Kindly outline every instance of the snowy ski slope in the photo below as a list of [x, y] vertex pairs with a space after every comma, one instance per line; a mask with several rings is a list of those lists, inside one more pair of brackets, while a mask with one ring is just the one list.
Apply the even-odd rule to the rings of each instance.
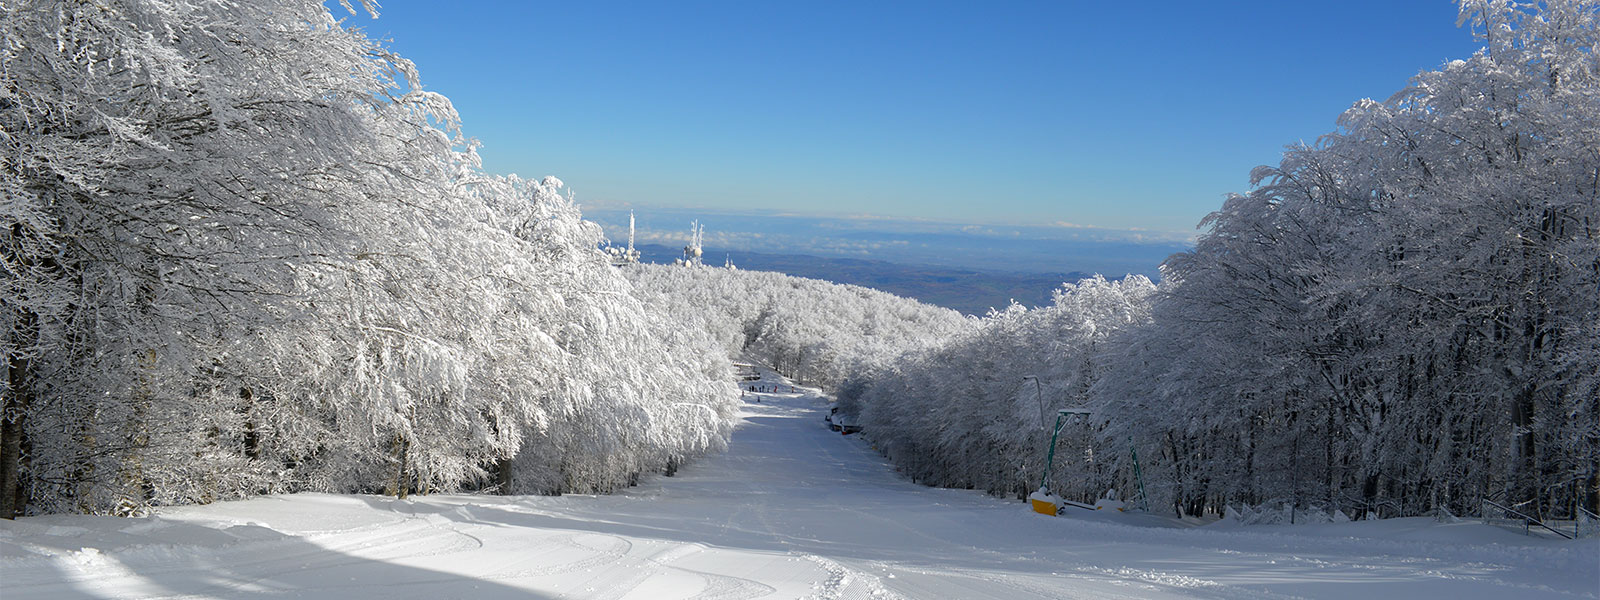
[[1079, 510], [1058, 519], [1031, 513], [1024, 504], [965, 491], [926, 488], [901, 479], [857, 436], [844, 437], [823, 427], [826, 400], [803, 388], [799, 394], [752, 394], [730, 450], [615, 496], [503, 497], [444, 495], [401, 501], [380, 497], [303, 494], [162, 510], [150, 519], [56, 516], [0, 523], [0, 596], [7, 600], [83, 598], [335, 598], [347, 599], [450, 598], [736, 599], [747, 598], [1452, 598], [1600, 598], [1600, 541], [1560, 542], [1527, 537], [1474, 523], [1442, 525], [1423, 518], [1296, 527], [1188, 527], [1151, 515], [1108, 515]]

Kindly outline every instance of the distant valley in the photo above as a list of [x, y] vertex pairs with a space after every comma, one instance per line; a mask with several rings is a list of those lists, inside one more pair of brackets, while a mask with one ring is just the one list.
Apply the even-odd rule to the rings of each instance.
[[704, 209], [584, 206], [584, 217], [598, 223], [612, 244], [625, 246], [631, 235], [647, 263], [672, 263], [689, 240], [691, 222], [704, 227], [704, 263], [719, 266], [727, 259], [740, 269], [770, 271], [873, 288], [973, 315], [1008, 306], [1012, 300], [1027, 306], [1049, 305], [1053, 289], [1098, 273], [1117, 280], [1126, 274], [1142, 274], [1157, 280], [1161, 263], [1172, 253], [1193, 249], [1185, 234], [1066, 226], [1058, 224], [1006, 225], [974, 225], [913, 219], [860, 216], [824, 216], [766, 211], [721, 211]]
[[[705, 247], [703, 256], [705, 264], [719, 266], [729, 260], [739, 269], [781, 272], [786, 274], [872, 288], [973, 315], [983, 315], [991, 308], [1003, 308], [1013, 300], [1026, 306], [1041, 306], [1050, 304], [1052, 291], [1066, 282], [1073, 282], [1092, 275], [1078, 272], [1048, 274], [989, 271], [933, 266], [908, 265], [868, 259], [830, 258], [799, 254], [773, 254]], [[637, 245], [645, 262], [667, 264], [682, 256], [681, 248], [652, 244]]]
[[[1193, 249], [1187, 234], [1042, 225], [976, 225], [907, 219], [819, 216], [754, 211], [722, 212], [704, 209], [610, 208], [585, 206], [584, 217], [599, 224], [613, 245], [626, 245], [633, 219], [636, 245], [653, 244], [672, 249], [664, 258], [668, 263], [688, 241], [691, 222], [703, 225], [707, 262], [720, 264], [725, 252], [741, 267], [757, 268], [758, 254], [880, 261], [894, 266], [917, 265], [913, 271], [940, 270], [949, 275], [1034, 273], [1047, 280], [1075, 273], [1099, 273], [1113, 279], [1132, 273], [1158, 278], [1160, 264], [1171, 254]], [[1025, 304], [1042, 292], [1031, 291], [1016, 298]], [[1028, 277], [1023, 284], [1030, 291], [1037, 277]], [[1010, 297], [1002, 294], [996, 302], [1003, 306]], [[1044, 287], [1056, 287], [1060, 280]]]

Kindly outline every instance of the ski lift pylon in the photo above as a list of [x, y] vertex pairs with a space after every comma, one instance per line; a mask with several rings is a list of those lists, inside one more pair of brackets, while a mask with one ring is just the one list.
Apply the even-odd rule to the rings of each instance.
[[1068, 408], [1058, 410], [1047, 454], [1047, 464], [1042, 477], [1040, 488], [1029, 496], [1030, 504], [1035, 512], [1054, 516], [1058, 514], [1065, 503], [1061, 498], [1050, 491], [1049, 486], [1054, 456], [1059, 434], [1071, 416], [1086, 416], [1090, 414], [1089, 409], [1079, 408]]

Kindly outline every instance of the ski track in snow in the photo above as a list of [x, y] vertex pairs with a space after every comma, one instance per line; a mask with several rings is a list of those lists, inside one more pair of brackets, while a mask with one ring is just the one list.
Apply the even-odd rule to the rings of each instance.
[[[0, 524], [0, 595], [6, 600], [73, 598], [185, 599], [198, 598], [485, 598], [746, 600], [750, 599], [887, 600], [926, 598], [1151, 598], [1258, 599], [1377, 597], [1442, 598], [1600, 598], [1600, 541], [1556, 542], [1525, 538], [1479, 524], [1453, 529], [1371, 523], [1324, 531], [1304, 528], [1173, 528], [1129, 525], [1152, 517], [1075, 512], [1058, 519], [1030, 513], [1025, 505], [972, 492], [919, 487], [902, 479], [857, 436], [843, 437], [822, 427], [825, 398], [803, 394], [754, 394], [729, 450], [617, 495], [549, 497], [432, 496], [399, 501], [388, 498], [307, 494], [162, 510], [155, 518], [126, 520], [55, 515]], [[788, 384], [770, 374], [764, 384]]]

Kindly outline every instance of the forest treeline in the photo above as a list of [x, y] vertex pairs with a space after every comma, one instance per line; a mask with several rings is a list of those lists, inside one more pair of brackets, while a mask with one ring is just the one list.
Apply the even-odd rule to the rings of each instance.
[[726, 445], [739, 399], [728, 358], [760, 361], [799, 381], [828, 388], [902, 472], [923, 483], [1020, 496], [1038, 487], [1057, 410], [1088, 410], [1066, 423], [1050, 480], [1059, 495], [1088, 501], [1111, 489], [1183, 515], [1216, 512], [1229, 504], [1288, 505], [1384, 516], [1476, 511], [1481, 498], [1556, 517], [1600, 501], [1600, 1], [1558, 0], [1532, 5], [1464, 0], [1461, 17], [1486, 43], [1478, 54], [1420, 74], [1389, 100], [1357, 102], [1317, 144], [1294, 146], [1206, 220], [1194, 250], [1168, 258], [1160, 280], [1093, 278], [1064, 285], [1046, 308], [1001, 307], [980, 320], [864, 288], [739, 269], [608, 264], [598, 227], [585, 221], [557, 181], [486, 175], [447, 98], [423, 90], [414, 66], [310, 1], [69, 3], [38, 0], [7, 5], [0, 92], [0, 255], [7, 373], [0, 388], [0, 515], [68, 511], [133, 514], [147, 507], [300, 490], [407, 493], [462, 489], [522, 493], [613, 490]]
[[0, 447], [0, 516], [59, 511], [134, 514], [148, 507], [301, 490], [405, 494], [462, 488], [522, 493], [611, 490], [726, 444], [738, 400], [729, 361], [700, 334], [640, 301], [597, 248], [602, 239], [551, 177], [538, 181], [486, 175], [447, 98], [423, 90], [413, 64], [339, 22], [324, 3], [314, 0], [81, 2], [24, 0], [6, 4], [0, 76], [0, 249], [4, 376]]
[[1049, 426], [1059, 408], [1088, 408], [1092, 415], [1067, 424], [1053, 479], [1057, 493], [1089, 501], [1110, 488], [1136, 494], [1131, 458], [1138, 451], [1150, 506], [1188, 515], [1220, 510], [1229, 503], [1287, 505], [1386, 516], [1435, 511], [1476, 514], [1484, 498], [1534, 514], [1567, 517], [1600, 504], [1600, 6], [1592, 0], [1559, 0], [1530, 5], [1466, 0], [1460, 16], [1487, 44], [1478, 54], [1420, 74], [1387, 101], [1358, 101], [1317, 144], [1289, 147], [1279, 165], [1253, 171], [1251, 192], [1232, 196], [1204, 221], [1195, 249], [1167, 259], [1159, 289], [1135, 277], [1116, 283], [1093, 280], [1065, 287], [1048, 309], [1004, 311], [945, 345], [906, 354], [887, 368], [853, 372], [840, 388], [840, 404], [858, 413], [877, 446], [914, 478], [932, 484], [1019, 495], [1039, 486]]
[[640, 297], [659, 307], [682, 325], [708, 333], [720, 351], [737, 358], [766, 365], [800, 383], [834, 390], [847, 372], [889, 364], [902, 353], [939, 344], [957, 333], [974, 328], [978, 322], [957, 312], [869, 288], [761, 271], [638, 264], [624, 269]]
[[[842, 411], [857, 415], [877, 448], [915, 481], [1020, 497], [1039, 487], [1058, 410], [1088, 410], [1066, 422], [1050, 481], [1060, 495], [1090, 502], [1110, 489], [1178, 514], [1220, 513], [1231, 504], [1340, 511], [1348, 515], [1477, 514], [1484, 498], [1536, 515], [1564, 517], [1600, 507], [1600, 66], [1600, 2], [1572, 0], [1532, 5], [1463, 1], [1460, 18], [1485, 40], [1481, 52], [1420, 74], [1387, 101], [1358, 101], [1317, 144], [1289, 147], [1279, 165], [1254, 170], [1249, 193], [1234, 195], [1205, 220], [1196, 247], [1167, 259], [1159, 286], [1142, 277], [1083, 280], [1057, 290], [1052, 306], [1031, 310], [1014, 305], [957, 326], [871, 293], [821, 294], [827, 284], [768, 274], [653, 268], [634, 275], [635, 283], [671, 298], [677, 317], [698, 321], [730, 350], [836, 391]], [[897, 322], [939, 329], [896, 331], [878, 325], [873, 313], [908, 315]]]

